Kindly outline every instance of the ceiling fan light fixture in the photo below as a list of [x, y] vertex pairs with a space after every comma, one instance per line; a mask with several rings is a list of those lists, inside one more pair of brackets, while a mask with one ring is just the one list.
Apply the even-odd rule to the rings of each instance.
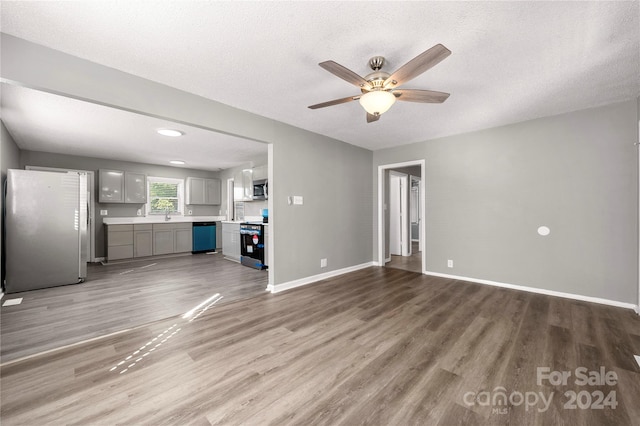
[[396, 97], [390, 92], [382, 90], [376, 90], [365, 93], [359, 99], [360, 104], [369, 114], [376, 115], [380, 115], [387, 111], [396, 101]]

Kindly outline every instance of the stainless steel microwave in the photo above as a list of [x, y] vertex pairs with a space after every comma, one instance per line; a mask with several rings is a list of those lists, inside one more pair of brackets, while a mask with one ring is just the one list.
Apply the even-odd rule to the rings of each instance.
[[263, 179], [259, 180], [253, 180], [253, 200], [264, 200], [268, 199], [268, 183], [267, 179]]

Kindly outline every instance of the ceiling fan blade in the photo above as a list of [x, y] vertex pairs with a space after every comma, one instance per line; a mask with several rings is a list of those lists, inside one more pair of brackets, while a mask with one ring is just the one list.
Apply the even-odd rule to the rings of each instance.
[[354, 72], [339, 64], [333, 61], [329, 60], [324, 62], [318, 63], [322, 68], [328, 71], [342, 79], [356, 86], [367, 90], [371, 90], [372, 86], [365, 79]]
[[311, 109], [316, 109], [331, 106], [340, 104], [348, 102], [359, 99], [361, 95], [354, 95], [356, 96], [344, 97], [346, 98], [337, 99], [321, 103], [309, 106], [307, 107]]
[[366, 117], [367, 121], [367, 123], [375, 122], [375, 121], [379, 120], [380, 116], [381, 115], [375, 115], [367, 113]]
[[450, 55], [452, 52], [441, 44], [437, 44], [431, 48], [416, 57], [401, 67], [386, 79], [384, 86], [386, 88], [396, 87], [416, 77], [436, 65]]
[[427, 90], [405, 89], [396, 89], [391, 92], [397, 97], [397, 100], [404, 101], [414, 102], [429, 103], [443, 103], [450, 95], [449, 93]]

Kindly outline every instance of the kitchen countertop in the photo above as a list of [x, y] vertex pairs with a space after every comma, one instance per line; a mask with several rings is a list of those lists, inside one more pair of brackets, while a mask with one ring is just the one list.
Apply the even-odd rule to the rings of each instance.
[[262, 223], [262, 221], [249, 221], [243, 220], [245, 221], [222, 221], [223, 224], [239, 224], [246, 223], [255, 224], [259, 224], [267, 226], [270, 224], [268, 223]]
[[172, 216], [170, 220], [167, 222], [162, 214], [157, 216], [135, 217], [103, 217], [103, 224], [108, 225], [133, 224], [160, 223], [172, 223], [195, 222], [207, 222], [222, 221], [227, 218], [224, 216]]
[[263, 218], [261, 217], [263, 216], [245, 216], [245, 219], [241, 220], [221, 220], [222, 223], [227, 223], [231, 224], [238, 223], [248, 223], [246, 222], [255, 223], [262, 223]]

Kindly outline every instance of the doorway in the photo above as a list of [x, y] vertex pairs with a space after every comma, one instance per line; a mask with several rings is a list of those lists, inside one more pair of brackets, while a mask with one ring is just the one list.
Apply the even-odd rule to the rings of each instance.
[[382, 165], [378, 167], [378, 265], [421, 273], [426, 270], [426, 233], [423, 224], [423, 215], [425, 203], [425, 194], [423, 182], [425, 160], [416, 160], [407, 162]]

